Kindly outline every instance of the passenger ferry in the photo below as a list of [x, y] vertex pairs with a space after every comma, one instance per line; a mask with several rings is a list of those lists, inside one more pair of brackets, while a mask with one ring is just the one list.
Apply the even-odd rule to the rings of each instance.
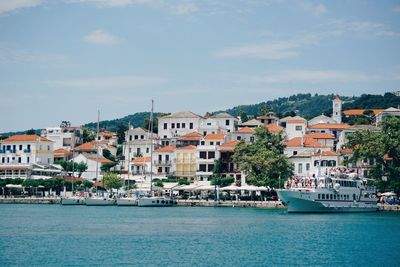
[[342, 175], [327, 177], [310, 178], [300, 179], [292, 179], [286, 183], [286, 189], [278, 190], [277, 192], [279, 197], [287, 207], [289, 213], [330, 213], [353, 212], [373, 212], [378, 210], [376, 192], [375, 187], [367, 185], [367, 179], [359, 179], [355, 173], [347, 175]]

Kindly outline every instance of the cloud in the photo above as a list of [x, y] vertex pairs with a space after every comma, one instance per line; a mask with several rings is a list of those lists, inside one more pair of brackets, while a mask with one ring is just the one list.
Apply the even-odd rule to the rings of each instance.
[[2, 0], [4, 1], [0, 1], [0, 14], [3, 14], [15, 11], [19, 9], [24, 8], [34, 7], [39, 5], [44, 1], [42, 0]]
[[167, 83], [167, 80], [161, 77], [149, 76], [123, 75], [118, 76], [100, 77], [81, 79], [59, 80], [55, 80], [43, 81], [43, 84], [53, 87], [61, 87], [74, 89], [83, 89], [92, 90], [105, 89], [109, 90], [128, 89], [138, 89], [138, 88], [155, 86]]
[[117, 37], [109, 33], [99, 29], [95, 31], [90, 33], [83, 38], [85, 42], [92, 44], [99, 45], [112, 45], [120, 43], [120, 39]]
[[340, 83], [361, 82], [365, 82], [378, 81], [386, 78], [379, 75], [373, 75], [365, 73], [359, 72], [347, 71], [325, 70], [288, 70], [260, 76], [255, 76], [249, 77], [249, 76], [242, 78], [241, 82], [258, 83], [276, 84], [283, 83], [302, 82], [311, 83], [318, 83], [331, 82]]
[[315, 16], [320, 16], [328, 11], [325, 5], [321, 3], [317, 4], [306, 1], [299, 1], [297, 2], [301, 7], [301, 8], [307, 12], [308, 12]]
[[47, 64], [51, 64], [55, 63], [57, 64], [65, 62], [66, 58], [65, 56], [60, 54], [44, 53], [24, 48], [18, 47], [14, 44], [0, 43], [0, 64], [13, 64], [24, 63]]
[[198, 11], [198, 7], [192, 2], [187, 1], [180, 4], [179, 4], [175, 6], [171, 6], [171, 12], [177, 15], [186, 15]]
[[392, 8], [394, 9], [391, 9], [395, 12], [400, 12], [400, 5], [398, 5]]

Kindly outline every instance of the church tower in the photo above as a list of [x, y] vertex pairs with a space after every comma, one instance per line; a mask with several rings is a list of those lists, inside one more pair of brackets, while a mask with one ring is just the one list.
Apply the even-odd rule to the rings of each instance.
[[332, 119], [336, 121], [337, 123], [341, 123], [342, 121], [342, 102], [339, 98], [339, 95], [336, 95], [336, 98], [332, 101], [333, 103], [333, 108]]

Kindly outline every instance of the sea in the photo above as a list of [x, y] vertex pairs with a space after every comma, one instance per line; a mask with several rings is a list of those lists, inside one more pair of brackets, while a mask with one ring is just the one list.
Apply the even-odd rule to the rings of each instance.
[[3, 204], [0, 208], [0, 266], [326, 266], [400, 266], [400, 213], [379, 212], [375, 213], [340, 214], [289, 214], [283, 209], [178, 207], [145, 208], [141, 207], [93, 207], [79, 206]]

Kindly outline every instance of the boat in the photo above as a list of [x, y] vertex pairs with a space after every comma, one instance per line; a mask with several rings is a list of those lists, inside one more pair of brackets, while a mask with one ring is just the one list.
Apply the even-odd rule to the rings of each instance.
[[116, 199], [102, 196], [93, 196], [85, 199], [87, 207], [88, 206], [109, 206], [116, 205]]
[[[116, 205], [116, 200], [115, 198], [107, 197], [104, 193], [104, 179], [102, 179], [103, 184], [102, 187], [103, 188], [101, 194], [99, 195], [97, 191], [97, 195], [87, 197], [85, 200], [87, 206], [105, 206]], [[96, 163], [96, 182], [98, 178], [98, 157], [99, 155], [97, 142], [96, 144], [96, 154], [97, 158]], [[98, 111], [97, 130], [97, 135], [99, 132], [99, 127], [100, 111]]]
[[61, 205], [85, 205], [85, 198], [83, 196], [79, 196], [75, 195], [76, 196], [66, 197], [62, 197], [61, 200]]
[[176, 205], [176, 201], [171, 197], [167, 196], [155, 196], [153, 195], [152, 174], [153, 174], [152, 170], [153, 162], [153, 142], [152, 138], [153, 128], [153, 110], [154, 100], [152, 100], [152, 106], [150, 116], [149, 124], [150, 144], [150, 195], [148, 196], [144, 196], [138, 199], [138, 206], [141, 207], [163, 207], [172, 206]]
[[319, 178], [291, 179], [287, 184], [286, 189], [278, 189], [277, 193], [280, 199], [287, 208], [288, 213], [334, 213], [357, 212], [374, 212], [378, 210], [376, 192], [376, 188], [367, 184], [367, 179], [361, 179], [357, 177], [356, 173], [352, 173], [347, 175], [337, 175], [318, 177]]

